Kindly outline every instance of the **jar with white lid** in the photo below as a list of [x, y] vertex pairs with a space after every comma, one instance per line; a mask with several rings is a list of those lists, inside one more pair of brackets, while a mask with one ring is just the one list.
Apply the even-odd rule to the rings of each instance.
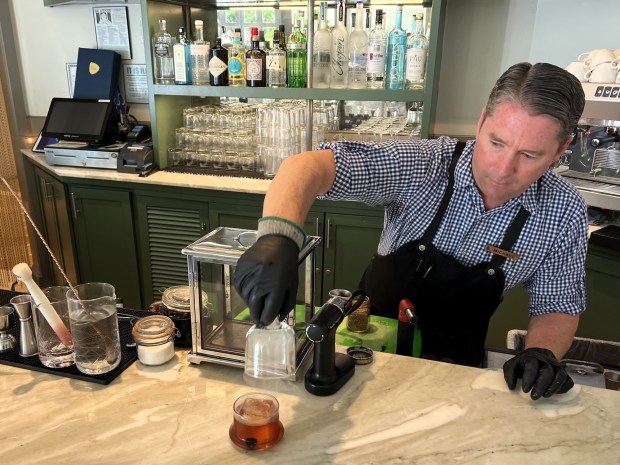
[[169, 317], [162, 315], [153, 315], [139, 319], [133, 327], [132, 334], [137, 346], [138, 358], [143, 365], [155, 366], [166, 363], [174, 357], [174, 338], [176, 333], [176, 329], [173, 322]]

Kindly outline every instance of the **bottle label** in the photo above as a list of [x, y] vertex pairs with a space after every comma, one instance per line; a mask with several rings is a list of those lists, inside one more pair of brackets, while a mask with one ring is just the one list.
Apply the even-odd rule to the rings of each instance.
[[422, 49], [416, 49], [412, 48], [406, 51], [406, 71], [405, 76], [407, 80], [412, 81], [418, 81], [423, 80], [424, 76], [426, 57], [426, 50]]
[[209, 72], [215, 77], [219, 77], [222, 73], [226, 72], [228, 67], [226, 63], [216, 56], [213, 56], [209, 62]]
[[253, 80], [259, 81], [263, 79], [262, 70], [262, 60], [258, 59], [248, 58], [246, 61], [246, 80], [250, 81]]
[[346, 38], [343, 36], [338, 36], [334, 38], [334, 42], [332, 50], [333, 51], [332, 68], [333, 73], [341, 77], [345, 72], [345, 67], [349, 68], [347, 63], [348, 57], [346, 57], [345, 50], [346, 46], [345, 41]]
[[190, 54], [196, 56], [202, 55], [203, 56], [208, 56], [208, 55], [210, 51], [210, 46], [206, 44], [191, 44], [190, 47]]
[[283, 71], [286, 65], [285, 62], [285, 54], [279, 55], [267, 55], [266, 62], [266, 69], [274, 71]]
[[154, 45], [154, 50], [155, 56], [160, 57], [170, 57], [170, 48], [168, 43], [156, 42]]
[[385, 69], [385, 58], [386, 46], [383, 44], [373, 44], [368, 47], [367, 65], [367, 69], [368, 73], [384, 73]]
[[237, 77], [242, 76], [243, 70], [243, 62], [240, 57], [242, 55], [238, 55], [230, 58], [228, 63], [229, 77]]
[[180, 82], [187, 82], [187, 73], [185, 55], [185, 47], [177, 43], [173, 48], [174, 67], [175, 81]]

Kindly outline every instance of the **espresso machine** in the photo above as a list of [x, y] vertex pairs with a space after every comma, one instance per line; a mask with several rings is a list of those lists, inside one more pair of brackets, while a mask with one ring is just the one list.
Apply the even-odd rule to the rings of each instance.
[[557, 170], [571, 182], [580, 192], [589, 206], [609, 210], [620, 211], [620, 83], [605, 84], [585, 82], [582, 83], [586, 99], [584, 111], [572, 143], [560, 159]]

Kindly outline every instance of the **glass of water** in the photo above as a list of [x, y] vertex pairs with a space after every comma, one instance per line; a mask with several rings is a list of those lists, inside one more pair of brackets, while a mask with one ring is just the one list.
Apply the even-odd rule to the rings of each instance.
[[80, 372], [93, 375], [103, 374], [112, 370], [119, 365], [121, 358], [121, 353], [116, 306], [115, 288], [111, 284], [94, 282], [74, 286], [75, 293], [70, 289], [66, 295], [69, 308], [70, 323], [74, 346], [75, 362], [76, 366]]

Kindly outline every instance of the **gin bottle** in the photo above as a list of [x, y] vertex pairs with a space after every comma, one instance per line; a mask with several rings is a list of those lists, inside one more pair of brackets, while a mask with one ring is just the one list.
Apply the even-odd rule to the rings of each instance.
[[363, 29], [363, 0], [357, 0], [356, 5], [355, 26], [354, 30], [349, 36], [349, 57], [348, 88], [361, 89], [366, 87], [367, 59], [368, 44], [369, 42], [368, 35]]
[[398, 3], [395, 20], [395, 27], [390, 33], [388, 39], [386, 66], [386, 80], [385, 89], [399, 90], [404, 88], [405, 76], [405, 61], [407, 46], [407, 33], [402, 27], [402, 15], [403, 5]]
[[186, 36], [185, 27], [180, 27], [178, 41], [173, 46], [174, 70], [174, 76], [175, 84], [180, 85], [187, 85], [192, 83], [191, 78], [191, 65], [190, 44]]
[[216, 38], [215, 45], [210, 51], [209, 67], [210, 83], [211, 86], [228, 86], [228, 51], [222, 47], [222, 43], [221, 38]]
[[376, 12], [375, 27], [371, 32], [369, 36], [369, 43], [367, 61], [367, 87], [372, 88], [384, 88], [386, 48], [387, 40], [387, 35], [383, 27], [383, 11], [377, 8]]
[[344, 23], [344, 15], [345, 13], [344, 0], [338, 0], [338, 18], [336, 26], [332, 30], [331, 65], [330, 88], [346, 88], [348, 79], [348, 59], [349, 55], [348, 48], [348, 32]]
[[246, 85], [249, 87], [266, 87], [266, 55], [265, 51], [260, 49], [259, 42], [258, 29], [255, 34], [252, 35], [251, 44], [251, 49], [246, 52]]
[[209, 52], [209, 43], [204, 41], [203, 32], [203, 20], [195, 20], [196, 38], [190, 47], [192, 78], [192, 83], [195, 85], [209, 85], [209, 72], [208, 68]]
[[418, 14], [413, 17], [412, 31], [407, 38], [406, 67], [405, 76], [407, 89], [420, 89], [424, 88], [427, 56], [428, 54], [428, 40], [424, 33], [423, 14]]
[[327, 28], [325, 19], [327, 2], [322, 1], [320, 5], [320, 20], [319, 27], [314, 36], [313, 51], [313, 75], [312, 84], [313, 88], [329, 88], [330, 84], [331, 47], [332, 41], [332, 37], [330, 32]]
[[228, 64], [228, 76], [229, 86], [246, 86], [246, 50], [241, 41], [240, 33], [236, 31], [232, 33], [232, 44], [229, 48], [228, 53], [229, 53]]
[[306, 39], [305, 35], [301, 32], [300, 21], [296, 19], [293, 30], [289, 37], [287, 45], [287, 70], [288, 86], [294, 88], [305, 88], [307, 84], [307, 74], [306, 70], [307, 56]]
[[286, 87], [286, 52], [280, 48], [280, 31], [274, 31], [273, 40], [273, 47], [267, 53], [267, 86], [272, 87]]
[[166, 31], [166, 20], [159, 20], [159, 31], [153, 35], [152, 41], [154, 76], [155, 84], [169, 85], [174, 84], [174, 64], [172, 47], [173, 47], [171, 35]]

